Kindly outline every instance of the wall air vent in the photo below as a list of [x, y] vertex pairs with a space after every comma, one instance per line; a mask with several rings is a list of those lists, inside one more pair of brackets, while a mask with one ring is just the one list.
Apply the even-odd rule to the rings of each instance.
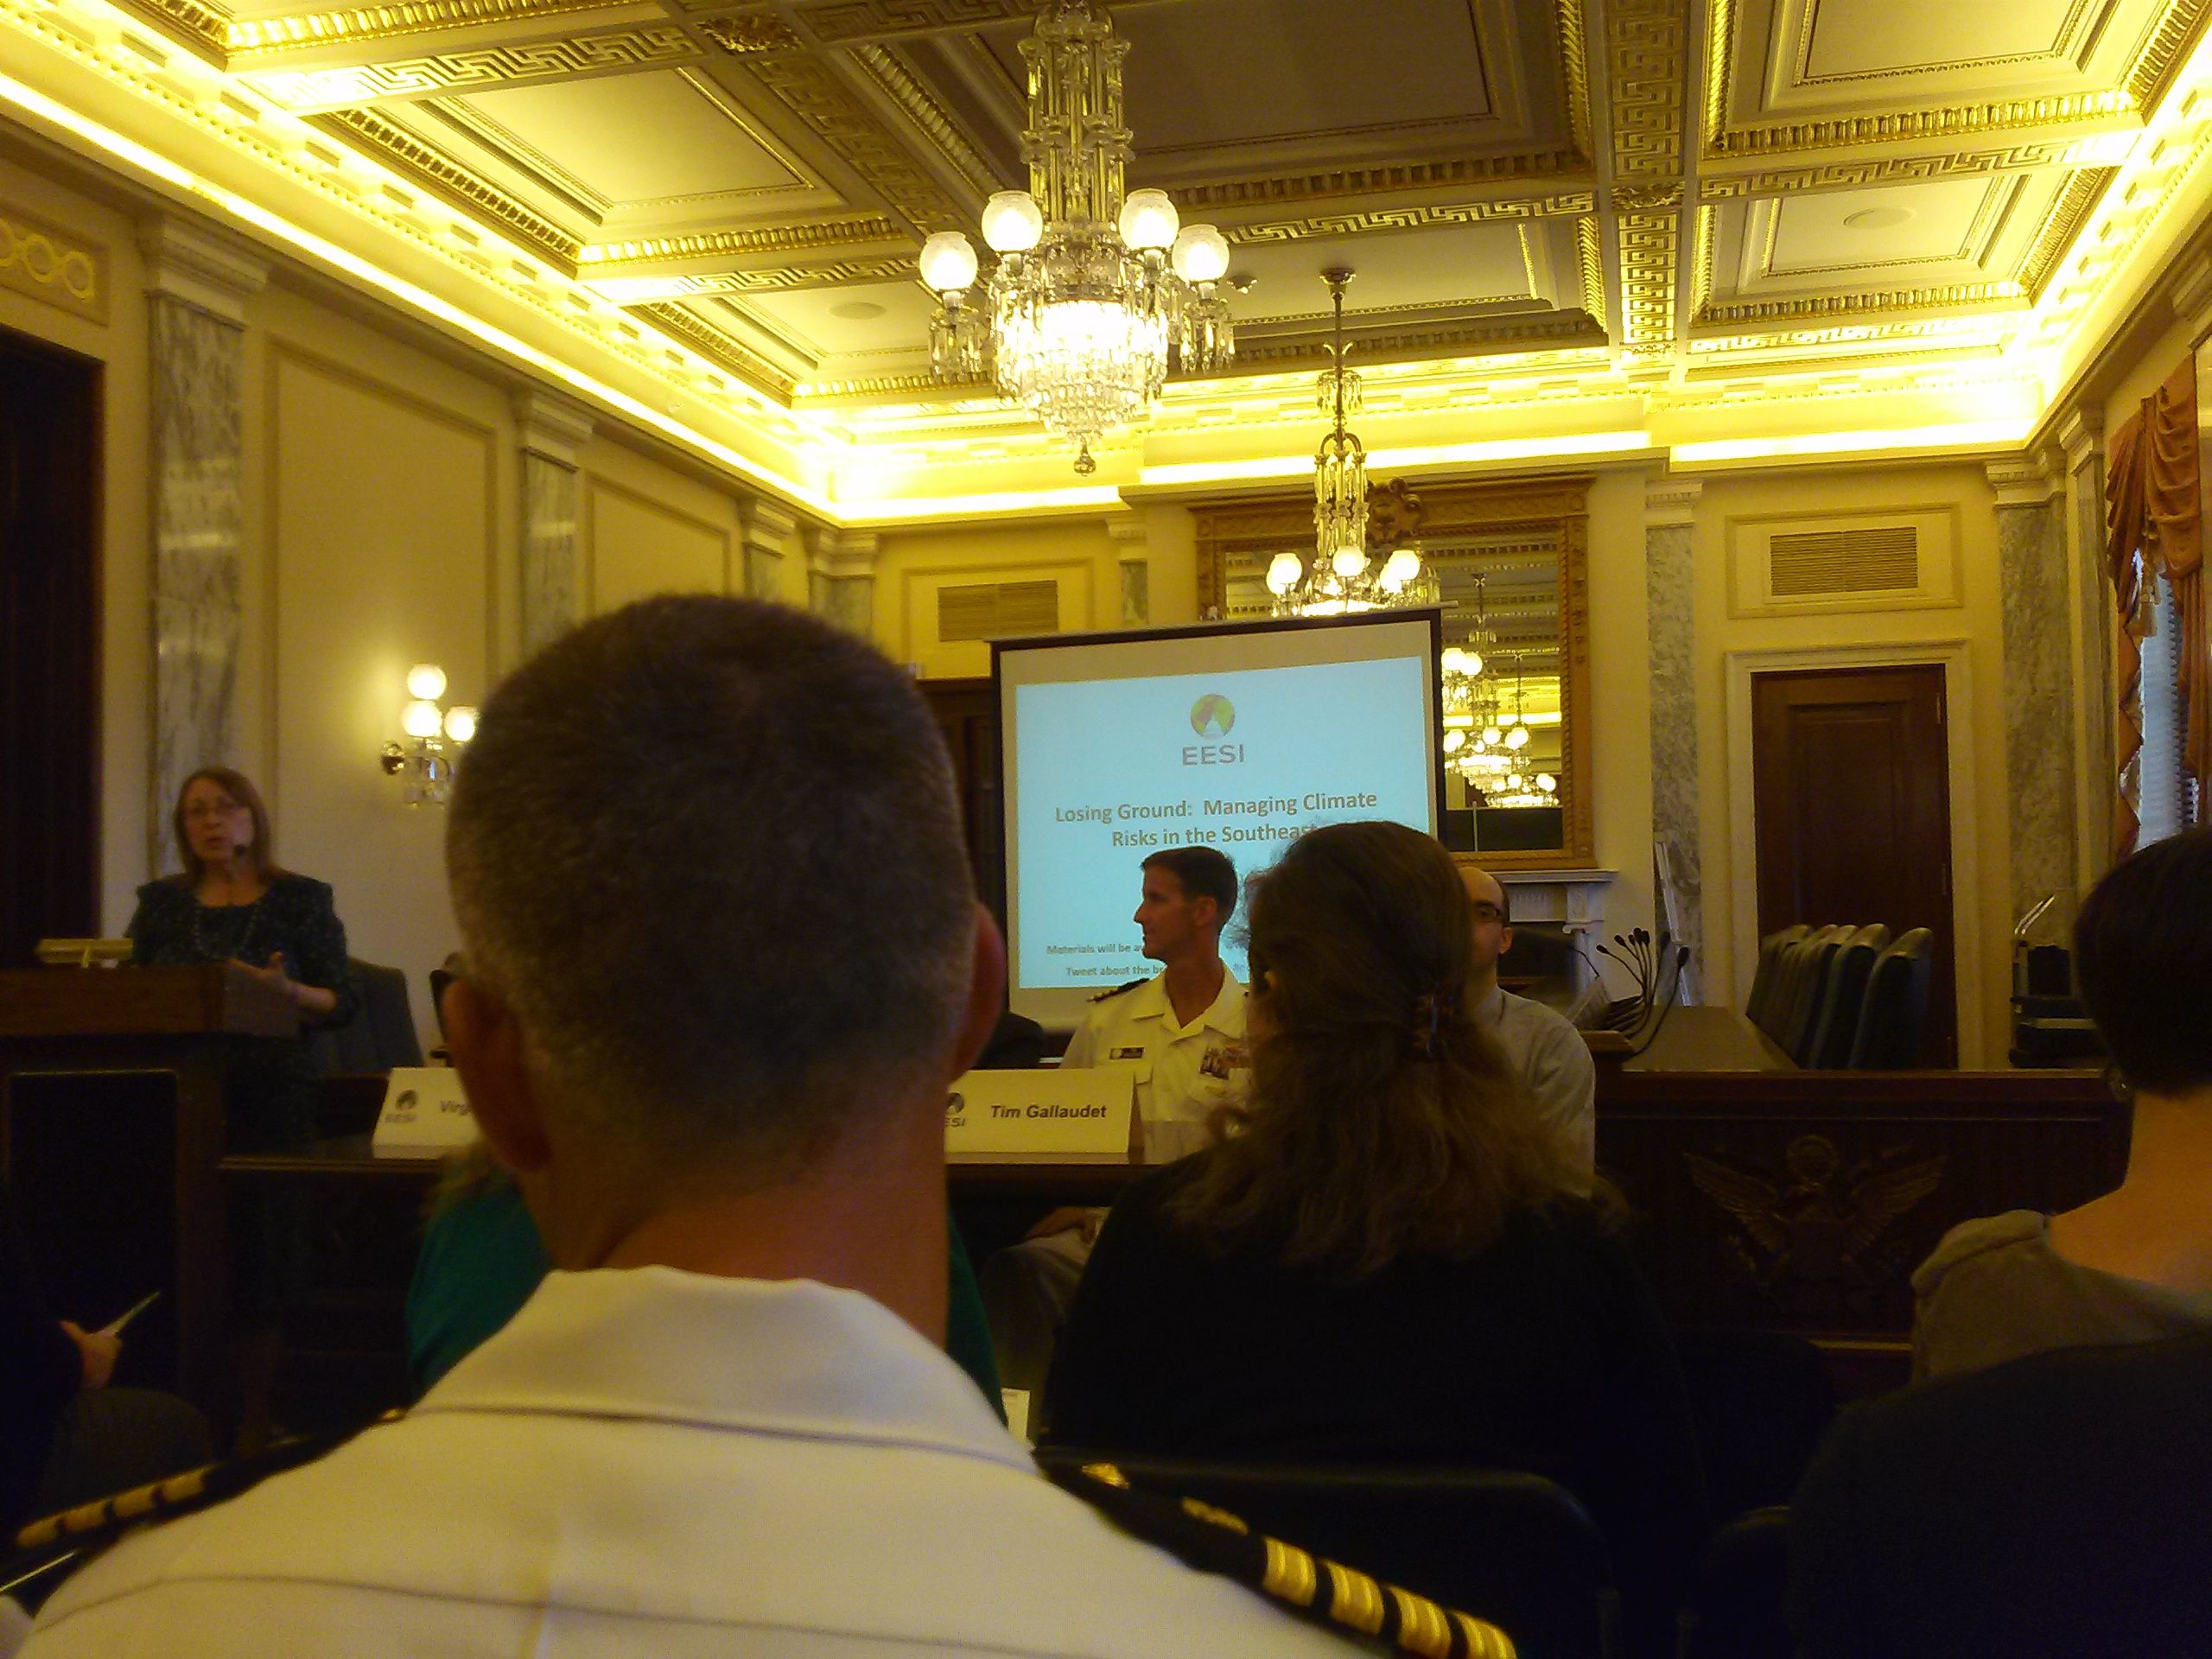
[[1774, 534], [1769, 542], [1770, 592], [1776, 600], [1915, 592], [1921, 585], [1918, 532], [1913, 524]]
[[938, 593], [938, 640], [944, 644], [1052, 633], [1058, 630], [1058, 582], [1051, 579], [942, 587]]

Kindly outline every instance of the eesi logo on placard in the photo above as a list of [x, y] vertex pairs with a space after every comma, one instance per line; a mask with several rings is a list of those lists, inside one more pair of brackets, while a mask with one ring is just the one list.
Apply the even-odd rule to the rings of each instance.
[[[1210, 693], [1202, 696], [1192, 704], [1189, 717], [1192, 730], [1204, 739], [1224, 738], [1236, 724], [1236, 711], [1230, 699], [1219, 693]], [[1181, 751], [1181, 762], [1186, 766], [1236, 764], [1244, 760], [1243, 745], [1210, 741], [1198, 745], [1185, 746]]]

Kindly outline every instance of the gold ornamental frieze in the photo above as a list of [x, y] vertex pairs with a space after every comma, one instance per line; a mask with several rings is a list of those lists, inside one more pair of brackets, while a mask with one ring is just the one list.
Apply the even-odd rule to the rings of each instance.
[[91, 321], [105, 325], [108, 318], [108, 276], [106, 254], [98, 245], [40, 217], [7, 203], [0, 202], [0, 286]]

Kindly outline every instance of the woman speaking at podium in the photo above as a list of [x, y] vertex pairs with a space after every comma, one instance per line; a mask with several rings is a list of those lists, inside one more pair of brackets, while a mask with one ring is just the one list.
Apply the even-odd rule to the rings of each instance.
[[[340, 1024], [353, 1016], [358, 999], [350, 975], [345, 931], [327, 884], [281, 869], [273, 861], [269, 817], [258, 793], [245, 775], [226, 767], [203, 767], [185, 780], [171, 818], [183, 873], [142, 886], [130, 927], [137, 964], [171, 966], [234, 960], [293, 1001], [306, 1026]], [[315, 1139], [315, 1070], [303, 1040], [269, 1040], [245, 1046], [226, 1074], [226, 1144], [232, 1151], [271, 1151], [301, 1147]], [[233, 1289], [248, 1315], [271, 1316], [302, 1289], [307, 1262], [302, 1217], [288, 1217], [280, 1208], [264, 1206], [255, 1249]]]

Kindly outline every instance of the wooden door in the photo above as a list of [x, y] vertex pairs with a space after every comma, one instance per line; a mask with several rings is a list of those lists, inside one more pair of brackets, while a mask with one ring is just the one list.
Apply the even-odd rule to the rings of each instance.
[[1920, 1064], [1948, 1067], [1958, 1062], [1944, 670], [1940, 664], [1887, 668], [1764, 673], [1752, 677], [1754, 792], [1759, 934], [1796, 925], [1886, 924], [1895, 938], [1915, 927], [1928, 927], [1935, 943]]
[[0, 967], [28, 964], [38, 938], [98, 933], [98, 709], [96, 531], [99, 495], [99, 365], [0, 330]]

